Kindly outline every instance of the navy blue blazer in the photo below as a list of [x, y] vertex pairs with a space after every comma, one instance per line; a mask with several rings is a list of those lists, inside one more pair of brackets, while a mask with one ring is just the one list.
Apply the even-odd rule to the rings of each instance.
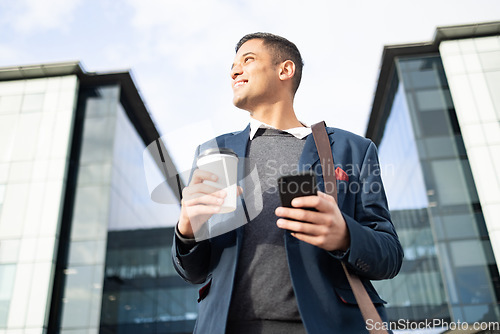
[[[402, 263], [403, 251], [391, 220], [380, 174], [376, 147], [370, 140], [343, 130], [327, 127], [328, 133], [336, 167], [340, 167], [347, 173], [349, 180], [338, 181], [338, 204], [348, 226], [351, 245], [346, 253], [330, 252], [296, 239], [287, 231], [283, 231], [284, 241], [292, 283], [301, 317], [308, 334], [340, 333], [367, 333], [366, 327], [342, 268], [340, 261], [344, 261], [352, 271], [360, 277], [383, 320], [387, 320], [382, 301], [369, 280], [389, 279], [397, 275]], [[172, 255], [175, 268], [181, 277], [190, 283], [205, 284], [200, 290], [199, 311], [194, 333], [224, 334], [231, 298], [236, 267], [244, 229], [240, 228], [199, 243], [186, 254], [179, 252], [178, 241], [174, 236]], [[320, 162], [312, 134], [307, 137], [299, 162], [299, 169], [313, 169], [318, 175], [318, 189], [324, 189]], [[219, 146], [233, 149], [240, 158], [246, 156], [250, 127], [245, 130], [220, 136], [211, 141]], [[206, 146], [202, 144], [197, 151], [197, 156]], [[239, 176], [243, 175], [244, 167], [239, 166]]]

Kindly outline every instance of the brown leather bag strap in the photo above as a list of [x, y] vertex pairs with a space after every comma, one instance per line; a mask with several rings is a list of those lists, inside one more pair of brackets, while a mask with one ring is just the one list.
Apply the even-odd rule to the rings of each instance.
[[[311, 125], [312, 132], [318, 152], [323, 174], [323, 180], [325, 185], [325, 189], [329, 195], [333, 196], [337, 203], [337, 189], [334, 162], [329, 139], [326, 130], [324, 121]], [[372, 301], [358, 276], [349, 272], [344, 262], [341, 262], [343, 268], [367, 327], [372, 329], [368, 333], [373, 334], [388, 334], [384, 327], [382, 321]]]

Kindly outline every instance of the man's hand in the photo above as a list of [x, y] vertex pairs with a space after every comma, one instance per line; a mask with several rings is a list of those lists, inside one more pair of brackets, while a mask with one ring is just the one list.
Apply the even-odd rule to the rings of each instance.
[[[293, 208], [278, 207], [275, 211], [276, 215], [283, 218], [278, 219], [277, 223], [278, 227], [291, 231], [292, 235], [298, 239], [326, 250], [329, 251], [339, 250], [344, 251], [348, 249], [350, 245], [350, 241], [349, 232], [346, 223], [334, 198], [322, 192], [318, 191], [317, 196], [306, 196], [293, 199], [292, 204]], [[303, 209], [301, 208], [315, 208], [318, 212]]]
[[227, 193], [223, 190], [203, 183], [204, 180], [217, 181], [217, 176], [207, 171], [196, 169], [193, 173], [191, 181], [189, 185], [183, 189], [182, 195], [183, 195], [181, 211], [178, 225], [178, 229], [182, 236], [189, 238], [194, 238], [195, 232], [199, 230], [204, 223], [214, 214], [219, 212]]

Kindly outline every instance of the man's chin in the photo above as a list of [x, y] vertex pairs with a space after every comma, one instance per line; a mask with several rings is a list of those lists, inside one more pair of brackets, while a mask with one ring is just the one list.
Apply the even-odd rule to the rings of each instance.
[[247, 107], [247, 105], [244, 100], [238, 99], [234, 98], [236, 99], [233, 99], [233, 105], [238, 108], [243, 110], [247, 110], [247, 111], [251, 112]]

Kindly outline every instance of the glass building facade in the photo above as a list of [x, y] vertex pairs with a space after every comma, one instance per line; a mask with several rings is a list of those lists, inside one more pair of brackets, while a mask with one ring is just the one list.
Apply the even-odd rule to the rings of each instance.
[[32, 79], [0, 82], [0, 192], [1, 196], [0, 227], [0, 330], [11, 329], [42, 329], [46, 325], [56, 256], [61, 218], [61, 203], [66, 188], [70, 145], [78, 85], [77, 76]]
[[[378, 146], [384, 181], [392, 217], [405, 252], [405, 258], [400, 274], [393, 280], [373, 283], [388, 302], [387, 309], [391, 321], [402, 319], [416, 322], [433, 319], [439, 319], [449, 322], [486, 322], [499, 320], [500, 284], [498, 268], [475, 180], [462, 132], [462, 125], [458, 118], [443, 62], [436, 43], [424, 43], [419, 46], [394, 46], [386, 48], [377, 92], [367, 134]], [[468, 33], [462, 29], [459, 34]]]
[[[0, 334], [24, 333], [188, 333], [192, 331], [196, 317], [196, 288], [185, 283], [174, 272], [170, 255], [174, 224], [179, 212], [177, 194], [171, 190], [171, 205], [154, 203], [151, 199], [146, 180], [144, 160], [150, 160], [148, 166], [156, 166], [145, 147], [159, 136], [128, 72], [107, 74], [85, 73], [77, 62], [34, 66], [27, 68], [0, 68]], [[175, 169], [166, 151], [162, 153], [168, 167]], [[159, 166], [147, 172], [162, 174]]]

